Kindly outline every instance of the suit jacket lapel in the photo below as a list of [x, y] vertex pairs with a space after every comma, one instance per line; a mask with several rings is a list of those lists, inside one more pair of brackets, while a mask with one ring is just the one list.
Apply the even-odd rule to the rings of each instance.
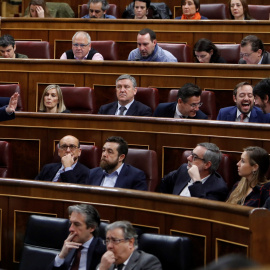
[[94, 174], [96, 175], [91, 176], [93, 179], [93, 185], [95, 185], [100, 186], [103, 179], [103, 172], [102, 168], [99, 167], [96, 173]]
[[136, 114], [137, 108], [137, 102], [135, 99], [134, 101], [129, 108], [126, 114], [127, 115], [132, 115]]
[[173, 194], [177, 195], [181, 194], [180, 193], [188, 183], [190, 181], [190, 177], [187, 171], [186, 169], [186, 171], [182, 173], [184, 174], [179, 174], [177, 178], [176, 184], [173, 190]]
[[97, 241], [97, 238], [94, 237], [88, 249], [87, 258], [87, 266], [86, 270], [90, 269], [92, 259], [93, 253], [95, 249]]
[[108, 114], [111, 115], [115, 115], [116, 111], [118, 107], [118, 102], [115, 102], [111, 105], [113, 106], [108, 110]]
[[115, 184], [115, 187], [118, 187], [123, 188], [125, 186], [125, 182], [127, 171], [127, 167], [125, 163], [124, 164], [120, 172], [120, 174], [119, 174]]
[[235, 121], [237, 112], [237, 107], [235, 106], [228, 115], [227, 120], [230, 121]]
[[53, 179], [60, 168], [61, 168], [62, 164], [63, 163], [57, 163], [56, 166], [54, 166], [51, 170], [51, 171], [50, 181], [53, 181]]
[[140, 256], [139, 252], [136, 250], [134, 250], [134, 251], [128, 262], [128, 263], [125, 268], [125, 270], [130, 270], [134, 269], [134, 268], [137, 264], [137, 262]]

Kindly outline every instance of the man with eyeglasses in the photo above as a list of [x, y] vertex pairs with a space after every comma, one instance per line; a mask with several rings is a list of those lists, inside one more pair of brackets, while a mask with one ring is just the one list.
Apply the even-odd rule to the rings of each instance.
[[233, 92], [233, 99], [237, 106], [232, 106], [223, 108], [218, 112], [217, 120], [228, 121], [244, 122], [265, 123], [269, 123], [269, 114], [264, 114], [260, 108], [254, 106], [254, 101], [253, 88], [251, 84], [247, 82], [242, 82], [237, 84]]
[[221, 161], [222, 154], [217, 146], [212, 143], [204, 142], [206, 143], [199, 143], [187, 158], [188, 164], [184, 163], [176, 170], [171, 172], [162, 179], [160, 190], [163, 193], [175, 194], [176, 195], [188, 197], [195, 197], [220, 201], [224, 201], [227, 197], [228, 191], [227, 186], [221, 175], [217, 174], [217, 170]]
[[60, 58], [65, 60], [69, 59], [84, 60], [104, 60], [103, 56], [97, 51], [95, 49], [91, 48], [91, 38], [89, 34], [85, 32], [81, 31], [75, 33], [72, 39], [72, 49], [65, 52], [64, 52]]
[[86, 15], [81, 18], [85, 18], [90, 19], [88, 18], [95, 19], [116, 19], [116, 17], [115, 16], [106, 14], [107, 11], [110, 7], [109, 3], [105, 0], [89, 0], [88, 5], [89, 14]]
[[179, 89], [176, 102], [162, 103], [159, 104], [154, 112], [153, 116], [158, 117], [180, 118], [199, 119], [208, 119], [207, 115], [205, 114], [199, 109], [202, 105], [201, 100], [201, 94], [202, 90], [196, 85], [192, 83], [187, 83]]
[[81, 204], [79, 205], [73, 205], [68, 207], [68, 210], [70, 222], [69, 235], [65, 241], [62, 248], [60, 252], [49, 266], [49, 267], [45, 269], [74, 270], [82, 269], [87, 270], [95, 270], [97, 266], [100, 262], [102, 256], [106, 251], [106, 247], [103, 243], [102, 239], [98, 237], [98, 228], [100, 224], [100, 217], [98, 212], [93, 206], [85, 204]]
[[106, 226], [106, 240], [104, 241], [107, 246], [107, 252], [102, 256], [100, 265], [97, 268], [97, 270], [115, 270], [113, 269], [122, 270], [141, 270], [145, 269], [150, 270], [161, 270], [162, 268], [161, 264], [157, 257], [153, 255], [149, 254], [137, 249], [137, 235], [136, 231], [129, 221], [117, 221]]
[[239, 64], [270, 64], [270, 53], [264, 50], [264, 46], [263, 43], [257, 36], [253, 35], [249, 35], [244, 38], [241, 42], [240, 47], [240, 57]]
[[73, 183], [84, 184], [87, 178], [89, 173], [89, 169], [78, 161], [78, 159], [81, 154], [80, 144], [78, 139], [75, 136], [67, 135], [61, 139], [58, 145], [59, 149], [58, 150], [58, 155], [61, 159], [61, 162], [57, 163], [51, 163], [44, 166], [39, 174], [35, 179], [36, 180]]

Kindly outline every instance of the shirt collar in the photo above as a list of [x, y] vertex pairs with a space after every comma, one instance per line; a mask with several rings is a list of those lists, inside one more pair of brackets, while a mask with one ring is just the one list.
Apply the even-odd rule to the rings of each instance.
[[[126, 107], [126, 112], [128, 110], [134, 101], [134, 98], [131, 102], [123, 106]], [[118, 104], [118, 111], [121, 106], [122, 108], [122, 105], [120, 105], [119, 101]]]
[[[243, 112], [239, 112], [241, 111], [237, 108], [237, 116], [236, 114], [237, 117], [235, 118], [239, 118], [242, 113]], [[247, 114], [246, 114], [249, 119], [250, 117], [251, 111]]]
[[106, 177], [107, 176], [114, 176], [114, 175], [118, 176], [119, 175], [124, 164], [123, 162], [122, 165], [116, 170], [110, 174], [108, 174], [104, 169], [103, 172]]

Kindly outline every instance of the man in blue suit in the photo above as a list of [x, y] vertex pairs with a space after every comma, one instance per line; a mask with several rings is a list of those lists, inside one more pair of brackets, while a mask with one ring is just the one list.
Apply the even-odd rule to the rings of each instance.
[[226, 199], [228, 192], [227, 185], [223, 179], [216, 171], [220, 163], [222, 155], [219, 149], [214, 143], [199, 143], [188, 158], [188, 164], [184, 163], [176, 170], [171, 172], [162, 179], [160, 190], [162, 193], [166, 193], [189, 197], [195, 197], [208, 199], [212, 200], [223, 201]]
[[100, 217], [98, 212], [93, 206], [85, 204], [76, 205], [70, 206], [68, 208], [70, 223], [70, 227], [69, 229], [70, 233], [64, 243], [61, 251], [55, 258], [52, 262], [47, 269], [54, 269], [65, 270], [76, 269], [95, 270], [100, 261], [102, 256], [106, 252], [106, 247], [103, 243], [102, 239], [98, 237], [98, 228], [100, 224]]
[[161, 117], [178, 118], [201, 119], [208, 119], [207, 115], [198, 109], [202, 106], [201, 99], [201, 94], [202, 90], [196, 85], [191, 83], [187, 83], [179, 89], [176, 102], [162, 103], [158, 105], [154, 113], [154, 117]]
[[135, 78], [127, 74], [124, 74], [117, 78], [116, 83], [116, 94], [118, 101], [103, 105], [99, 108], [98, 114], [113, 115], [119, 115], [140, 116], [152, 116], [152, 112], [151, 108], [136, 100], [134, 98], [137, 92], [137, 84]]
[[267, 123], [269, 122], [269, 115], [262, 112], [262, 110], [254, 106], [254, 102], [253, 87], [247, 82], [242, 82], [237, 84], [233, 92], [233, 99], [236, 104], [236, 106], [227, 107], [220, 109], [219, 114], [218, 112], [217, 120], [231, 121], [242, 122]]
[[126, 142], [122, 137], [112, 136], [107, 139], [102, 149], [102, 154], [100, 163], [100, 167], [96, 168], [90, 170], [88, 179], [86, 180], [86, 184], [90, 185], [110, 187], [126, 188], [130, 189], [143, 190], [147, 190], [147, 185], [145, 176], [144, 172], [130, 165], [124, 163], [125, 158], [128, 153], [128, 146]]

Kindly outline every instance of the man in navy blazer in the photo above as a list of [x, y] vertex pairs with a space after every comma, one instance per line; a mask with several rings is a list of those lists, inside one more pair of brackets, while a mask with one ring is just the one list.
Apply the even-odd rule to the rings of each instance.
[[86, 184], [91, 185], [111, 187], [125, 188], [139, 190], [147, 190], [147, 185], [145, 176], [144, 172], [130, 165], [124, 163], [125, 158], [128, 153], [128, 146], [126, 142], [122, 137], [112, 136], [107, 139], [102, 149], [102, 154], [100, 163], [100, 167], [96, 168], [90, 170], [88, 179], [86, 180]]
[[222, 155], [218, 147], [212, 143], [199, 143], [188, 158], [188, 163], [183, 164], [176, 170], [171, 172], [162, 179], [160, 190], [162, 193], [166, 193], [189, 197], [196, 197], [220, 201], [224, 201], [226, 199], [228, 192], [227, 185], [223, 179], [216, 171], [220, 163]]
[[208, 119], [207, 115], [198, 109], [202, 106], [201, 99], [201, 94], [202, 90], [196, 85], [191, 83], [187, 83], [180, 88], [178, 92], [177, 98], [177, 102], [163, 103], [159, 104], [155, 110], [154, 115], [156, 117], [182, 118], [199, 119]]
[[46, 164], [42, 169], [38, 176], [36, 176], [35, 180], [51, 181], [56, 182], [62, 182], [73, 183], [84, 184], [87, 178], [89, 173], [89, 169], [78, 161], [78, 159], [81, 154], [80, 144], [79, 140], [75, 137], [70, 135], [67, 135], [60, 140], [59, 145], [58, 154], [61, 159], [61, 162], [55, 163]]
[[151, 108], [136, 100], [134, 98], [137, 92], [137, 84], [135, 78], [127, 74], [124, 74], [117, 78], [116, 83], [116, 94], [118, 101], [103, 105], [99, 108], [98, 114], [113, 115], [119, 115], [140, 116], [152, 116], [152, 112]]
[[242, 122], [268, 123], [269, 123], [269, 115], [263, 113], [261, 109], [254, 107], [254, 102], [253, 87], [247, 82], [242, 82], [237, 84], [233, 92], [233, 99], [236, 104], [236, 106], [227, 107], [220, 109], [219, 114], [218, 112], [217, 120], [231, 121]]
[[106, 247], [103, 243], [102, 239], [98, 237], [98, 228], [100, 224], [100, 217], [98, 212], [93, 206], [85, 204], [69, 206], [68, 209], [70, 220], [70, 224], [71, 224], [69, 229], [70, 233], [64, 243], [61, 251], [55, 258], [52, 262], [47, 269], [51, 269], [68, 270], [77, 264], [78, 268], [76, 269], [95, 270], [97, 266], [100, 262], [102, 256], [106, 251]]
[[2, 121], [11, 120], [15, 118], [15, 112], [18, 102], [19, 95], [16, 91], [11, 97], [9, 100], [5, 99], [6, 98], [1, 98], [1, 103], [2, 101], [4, 105], [6, 101], [8, 105], [0, 108], [0, 121]]

